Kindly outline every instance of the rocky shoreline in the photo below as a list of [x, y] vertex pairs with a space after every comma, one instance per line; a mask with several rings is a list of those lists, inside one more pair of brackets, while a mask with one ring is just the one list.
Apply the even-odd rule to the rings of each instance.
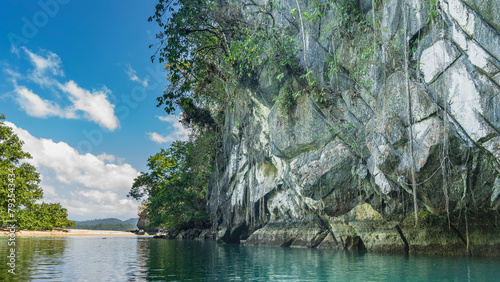
[[155, 232], [154, 238], [167, 239], [202, 240], [215, 240], [222, 243], [231, 243], [252, 246], [261, 246], [328, 249], [337, 250], [355, 250], [380, 253], [394, 253], [415, 255], [478, 256], [500, 256], [500, 247], [499, 226], [486, 224], [480, 220], [465, 226], [448, 225], [445, 219], [434, 216], [428, 212], [421, 212], [419, 226], [415, 227], [412, 214], [402, 222], [388, 222], [367, 203], [356, 206], [349, 214], [325, 221], [288, 223], [270, 223], [261, 228], [256, 230], [248, 236], [242, 234], [247, 231], [246, 226], [239, 226], [231, 230], [223, 229], [216, 232], [210, 229], [193, 229]]

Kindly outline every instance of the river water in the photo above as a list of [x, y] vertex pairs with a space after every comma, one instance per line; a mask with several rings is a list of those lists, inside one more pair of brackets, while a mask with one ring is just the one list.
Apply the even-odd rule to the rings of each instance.
[[266, 247], [252, 247], [220, 244], [210, 241], [169, 240], [134, 237], [87, 237], [81, 238], [68, 237], [64, 238], [16, 238], [16, 275], [9, 274], [8, 257], [10, 251], [5, 238], [0, 239], [0, 281], [29, 281], [46, 279], [50, 281], [217, 281], [400, 281], [499, 281], [500, 273], [500, 258], [481, 258], [391, 255], [311, 249], [301, 249]]

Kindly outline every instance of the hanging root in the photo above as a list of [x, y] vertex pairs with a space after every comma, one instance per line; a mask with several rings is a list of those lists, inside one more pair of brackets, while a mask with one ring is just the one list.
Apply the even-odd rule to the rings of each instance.
[[408, 99], [408, 109], [407, 107], [408, 115], [408, 119], [410, 150], [410, 162], [411, 176], [413, 195], [413, 199], [415, 218], [415, 227], [419, 226], [418, 225], [418, 214], [417, 195], [416, 186], [415, 165], [413, 147], [414, 142], [413, 138], [412, 119], [412, 111], [411, 98], [409, 86], [409, 71], [408, 46], [407, 42], [408, 34], [407, 36], [408, 24], [406, 9], [404, 1], [402, 5], [402, 10], [404, 21], [404, 31], [405, 33], [404, 42], [405, 66], [406, 90], [406, 92]]
[[448, 187], [447, 178], [446, 167], [444, 158], [442, 158], [441, 161], [441, 167], [443, 180], [442, 181], [442, 187], [445, 199], [445, 209], [446, 209], [448, 225], [449, 229], [451, 229], [451, 224], [449, 208], [449, 204]]
[[468, 226], [468, 218], [467, 211], [467, 207], [466, 205], [465, 211], [465, 215], [466, 231], [466, 251], [469, 256], [471, 256], [470, 246], [470, 242]]

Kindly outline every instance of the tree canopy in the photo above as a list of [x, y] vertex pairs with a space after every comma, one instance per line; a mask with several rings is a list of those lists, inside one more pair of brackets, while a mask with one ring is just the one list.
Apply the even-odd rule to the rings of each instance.
[[195, 227], [206, 227], [208, 220], [208, 216], [206, 212], [206, 186], [210, 176], [211, 160], [210, 155], [201, 155], [197, 152], [207, 152], [203, 150], [197, 150], [196, 145], [202, 145], [194, 142], [175, 141], [168, 149], [163, 149], [158, 153], [148, 159], [149, 173], [142, 173], [135, 180], [129, 196], [138, 200], [143, 199], [150, 221], [150, 227], [174, 228]]
[[2, 114], [0, 117], [0, 220], [3, 226], [13, 224], [22, 229], [52, 229], [58, 227], [65, 227], [74, 225], [73, 222], [67, 219], [67, 210], [59, 204], [38, 203], [43, 197], [43, 190], [39, 185], [40, 179], [39, 174], [33, 166], [23, 160], [32, 158], [30, 154], [22, 150], [23, 142], [3, 121], [6, 117]]
[[299, 72], [296, 56], [298, 52], [297, 42], [282, 29], [277, 26], [273, 14], [279, 7], [272, 1], [260, 4], [256, 1], [210, 0], [159, 0], [155, 13], [149, 20], [157, 22], [162, 31], [157, 35], [158, 43], [149, 46], [157, 49], [151, 58], [165, 64], [165, 68], [168, 72], [169, 87], [158, 99], [158, 106], [164, 106], [167, 113], [174, 113], [177, 105], [182, 104], [181, 98], [191, 98], [195, 104], [210, 111], [215, 116], [217, 111], [223, 111], [228, 102], [232, 99], [225, 88], [230, 80], [239, 78], [243, 82], [249, 83], [258, 79], [259, 72], [264, 67], [272, 68], [279, 73], [289, 68]]

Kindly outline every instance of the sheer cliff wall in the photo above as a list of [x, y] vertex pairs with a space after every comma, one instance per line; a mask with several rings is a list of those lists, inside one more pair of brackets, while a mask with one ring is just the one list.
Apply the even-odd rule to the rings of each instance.
[[[320, 17], [309, 20], [302, 15], [314, 14], [322, 2], [286, 0], [281, 3], [284, 11], [275, 10], [273, 18], [300, 46], [298, 58], [303, 69], [312, 75], [320, 94], [299, 95], [287, 116], [281, 113], [274, 98], [282, 91], [298, 91], [308, 88], [306, 80], [287, 72], [277, 80], [276, 73], [264, 70], [254, 82], [246, 84], [236, 81], [225, 89], [239, 97], [226, 114], [223, 147], [217, 158], [216, 172], [209, 186], [208, 203], [214, 230], [220, 240], [233, 243], [319, 248], [360, 249], [395, 252], [486, 255], [500, 253], [500, 229], [497, 222], [500, 200], [500, 1], [457, 0], [353, 1], [361, 13], [360, 22], [370, 23], [372, 28], [347, 23], [343, 31], [334, 28], [343, 14], [334, 5]], [[417, 227], [414, 216], [414, 188], [419, 212]]]

